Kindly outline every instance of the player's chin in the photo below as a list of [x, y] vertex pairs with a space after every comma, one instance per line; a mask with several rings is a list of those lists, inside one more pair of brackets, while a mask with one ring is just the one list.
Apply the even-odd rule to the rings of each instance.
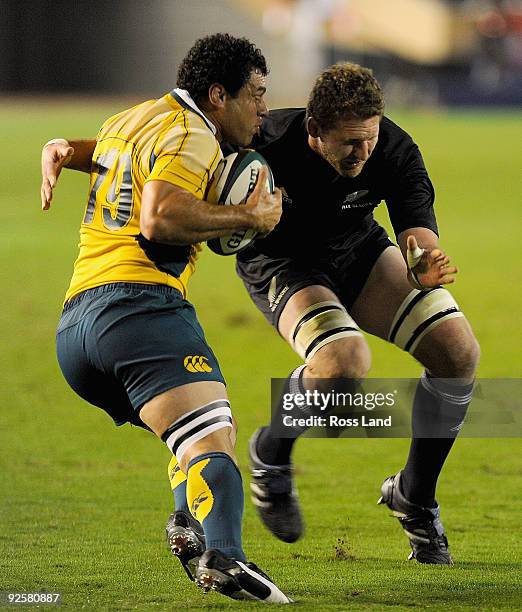
[[258, 131], [256, 128], [255, 132], [253, 132], [245, 133], [242, 138], [242, 142], [238, 144], [240, 144], [240, 146], [244, 148], [249, 147], [252, 145], [254, 137]]
[[341, 167], [339, 171], [339, 172], [343, 177], [350, 178], [354, 178], [358, 176], [361, 172], [364, 165], [364, 164], [360, 163], [356, 165], [351, 167]]
[[251, 148], [252, 144], [252, 138], [243, 138], [242, 140], [237, 142], [238, 146], [242, 148]]

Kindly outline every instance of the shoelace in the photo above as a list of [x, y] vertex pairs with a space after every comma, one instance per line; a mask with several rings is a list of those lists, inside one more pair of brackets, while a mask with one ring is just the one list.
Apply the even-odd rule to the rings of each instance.
[[438, 544], [442, 547], [447, 548], [447, 540], [444, 534], [439, 534], [435, 528], [432, 521], [424, 519], [416, 519], [413, 517], [401, 519], [401, 524], [409, 529], [408, 530], [414, 533], [416, 529], [422, 529], [430, 541], [430, 544]]
[[291, 475], [290, 470], [286, 469], [268, 470], [255, 470], [254, 477], [259, 480], [259, 485], [266, 489], [271, 494], [278, 495], [289, 494], [292, 490], [290, 475]]

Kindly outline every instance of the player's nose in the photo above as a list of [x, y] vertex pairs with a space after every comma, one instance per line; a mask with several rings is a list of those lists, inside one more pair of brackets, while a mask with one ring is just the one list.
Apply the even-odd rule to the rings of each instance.
[[264, 117], [268, 115], [269, 110], [266, 103], [264, 99], [261, 99], [261, 100], [258, 105], [258, 115], [262, 117]]
[[357, 158], [361, 161], [365, 161], [369, 158], [371, 153], [370, 147], [368, 141], [361, 141], [355, 146], [353, 152]]
[[367, 141], [361, 141], [354, 145], [353, 146], [351, 156], [358, 159], [358, 161], [364, 162], [368, 160], [368, 159], [372, 153], [372, 151], [370, 147], [370, 143]]

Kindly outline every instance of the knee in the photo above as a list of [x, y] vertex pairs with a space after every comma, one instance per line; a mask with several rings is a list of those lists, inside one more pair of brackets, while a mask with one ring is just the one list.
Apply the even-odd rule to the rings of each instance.
[[179, 464], [182, 470], [187, 473], [189, 464], [202, 455], [209, 453], [220, 453], [228, 455], [236, 463], [236, 459], [234, 451], [235, 435], [233, 441], [231, 438], [233, 428], [224, 428], [211, 433], [195, 442], [185, 449], [181, 457], [179, 457]]
[[480, 347], [478, 342], [472, 334], [469, 334], [464, 342], [461, 342], [454, 346], [450, 354], [450, 362], [453, 372], [453, 376], [459, 378], [469, 378], [474, 377], [477, 369], [480, 357]]
[[336, 378], [363, 379], [367, 374], [371, 365], [371, 354], [368, 346], [363, 337], [352, 337], [350, 338], [342, 339], [325, 346], [317, 352], [308, 364], [305, 373], [305, 377], [309, 376], [313, 378], [335, 379]]
[[458, 340], [450, 343], [446, 346], [446, 350], [441, 355], [440, 364], [434, 364], [434, 369], [428, 368], [437, 376], [451, 378], [460, 378], [469, 380], [474, 378], [480, 357], [480, 347], [478, 342], [471, 333], [460, 337]]

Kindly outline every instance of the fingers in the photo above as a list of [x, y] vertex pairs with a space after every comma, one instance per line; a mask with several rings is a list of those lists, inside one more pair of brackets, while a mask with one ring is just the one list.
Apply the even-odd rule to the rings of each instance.
[[451, 259], [447, 254], [439, 248], [431, 250], [428, 257], [428, 261], [430, 265], [434, 264], [440, 268], [446, 267], [450, 263]]
[[41, 191], [41, 206], [42, 210], [49, 210], [52, 199], [52, 187], [48, 178], [44, 178], [42, 182]]
[[255, 187], [252, 193], [258, 193], [263, 190], [266, 190], [266, 180], [268, 175], [268, 171], [267, 167], [263, 165], [259, 170]]
[[407, 237], [408, 258], [417, 262], [413, 265], [416, 265], [422, 256], [425, 250], [419, 247], [415, 237], [411, 235]]
[[443, 254], [442, 254], [434, 260], [434, 264], [435, 263], [440, 266], [442, 266], [446, 265], [450, 262], [450, 258], [447, 256]]
[[407, 237], [407, 261], [409, 269], [413, 269], [421, 262], [423, 255], [425, 251], [419, 247], [417, 242], [415, 236], [411, 235]]
[[258, 201], [261, 197], [263, 190], [268, 191], [266, 188], [267, 170], [266, 166], [261, 166], [258, 172], [258, 174], [254, 188], [245, 198], [242, 203], [244, 204], [250, 201], [251, 202]]
[[69, 162], [74, 152], [74, 148], [70, 146], [57, 143], [45, 146], [42, 151], [42, 175], [41, 198], [41, 207], [44, 211], [49, 209], [52, 201], [52, 193], [53, 189], [56, 185], [58, 177], [63, 166]]
[[407, 246], [408, 250], [413, 251], [418, 247], [418, 245], [415, 236], [411, 235], [410, 234], [407, 238]]
[[64, 158], [60, 158], [56, 159], [54, 158], [50, 159], [42, 159], [42, 175], [43, 179], [47, 179], [49, 182], [51, 187], [54, 188], [56, 184], [58, 175], [65, 160]]
[[42, 174], [41, 197], [41, 206], [42, 210], [49, 210], [52, 198], [52, 191], [56, 183], [56, 177], [51, 169], [48, 169], [48, 165], [42, 164]]
[[458, 268], [454, 266], [443, 266], [445, 267], [441, 267], [439, 270], [442, 275], [451, 274], [457, 274], [458, 272]]
[[439, 279], [439, 283], [440, 285], [451, 284], [455, 282], [455, 277], [448, 275], [446, 275]]
[[440, 285], [451, 284], [455, 282], [455, 277], [454, 275], [458, 273], [458, 268], [455, 266], [442, 266], [439, 270], [441, 276], [439, 277], [438, 282]]

